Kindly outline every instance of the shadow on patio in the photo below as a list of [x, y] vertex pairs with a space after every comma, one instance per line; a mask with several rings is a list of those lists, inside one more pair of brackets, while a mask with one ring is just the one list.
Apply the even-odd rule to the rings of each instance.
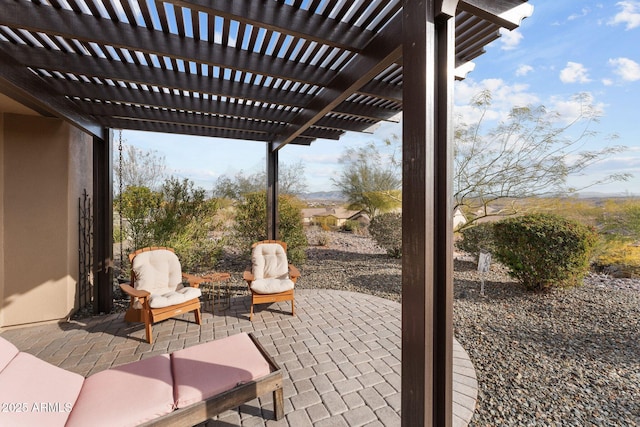
[[[118, 365], [187, 347], [240, 332], [252, 332], [284, 369], [285, 418], [279, 422], [274, 421], [270, 403], [271, 395], [244, 404], [238, 409], [226, 411], [216, 419], [208, 422], [206, 426], [266, 425], [313, 426], [400, 425], [401, 307], [399, 303], [360, 293], [331, 290], [297, 290], [296, 295], [296, 317], [291, 317], [288, 303], [259, 306], [252, 322], [248, 321], [249, 297], [234, 297], [230, 309], [212, 315], [209, 305], [203, 306], [203, 323], [201, 327], [193, 322], [193, 314], [186, 314], [182, 318], [170, 319], [154, 325], [155, 342], [150, 346], [145, 340], [143, 324], [125, 324], [122, 313], [76, 321], [4, 331], [1, 335], [21, 349], [53, 364], [85, 376]], [[454, 426], [466, 425], [473, 415], [477, 392], [475, 371], [464, 349], [454, 339]]]

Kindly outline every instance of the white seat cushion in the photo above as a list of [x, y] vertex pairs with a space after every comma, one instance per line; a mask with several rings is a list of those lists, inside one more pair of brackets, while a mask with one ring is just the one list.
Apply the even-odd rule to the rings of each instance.
[[160, 295], [151, 295], [149, 302], [150, 308], [159, 308], [166, 307], [182, 303], [192, 299], [198, 298], [201, 296], [201, 292], [200, 288], [184, 287], [174, 292], [170, 292]]
[[283, 292], [288, 291], [294, 289], [294, 282], [289, 279], [285, 279], [267, 278], [265, 279], [260, 279], [254, 280], [251, 284], [251, 290], [259, 294], [271, 294]]

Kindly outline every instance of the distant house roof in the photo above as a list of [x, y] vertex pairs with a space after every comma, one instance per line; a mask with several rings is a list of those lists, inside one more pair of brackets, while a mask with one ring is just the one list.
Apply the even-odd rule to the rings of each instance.
[[355, 210], [350, 210], [340, 207], [329, 207], [327, 208], [311, 208], [303, 209], [302, 212], [304, 218], [323, 217], [327, 217], [332, 216], [338, 219], [348, 219], [362, 212], [361, 211]]

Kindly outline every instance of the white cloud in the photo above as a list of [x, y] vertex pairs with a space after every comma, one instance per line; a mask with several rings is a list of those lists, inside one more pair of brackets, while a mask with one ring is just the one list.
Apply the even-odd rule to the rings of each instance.
[[590, 10], [590, 9], [585, 7], [579, 12], [581, 13], [575, 13], [571, 15], [567, 18], [568, 21], [572, 21], [580, 18], [585, 16], [589, 14]]
[[500, 36], [501, 34], [500, 40], [502, 41], [502, 45], [501, 50], [513, 50], [517, 48], [523, 38], [522, 34], [517, 29], [510, 31], [500, 28]]
[[516, 71], [516, 76], [524, 76], [533, 71], [533, 67], [529, 65], [520, 65]]
[[615, 67], [614, 73], [620, 76], [623, 80], [628, 81], [635, 81], [640, 80], [640, 64], [628, 58], [622, 57], [618, 57], [620, 58], [610, 59], [608, 61], [611, 66]]
[[569, 61], [564, 69], [560, 73], [560, 80], [564, 83], [586, 83], [590, 81], [588, 77], [587, 70], [582, 64]]
[[603, 78], [602, 80], [602, 84], [605, 86], [611, 86], [613, 85], [613, 81], [611, 79], [607, 78]]
[[620, 7], [622, 10], [615, 15], [609, 22], [609, 25], [626, 24], [626, 30], [630, 30], [640, 26], [640, 1], [627, 0], [616, 3], [616, 6]]

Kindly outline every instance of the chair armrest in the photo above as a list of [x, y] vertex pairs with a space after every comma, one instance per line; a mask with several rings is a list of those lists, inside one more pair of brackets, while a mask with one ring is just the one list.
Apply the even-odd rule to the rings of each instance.
[[129, 284], [127, 283], [122, 283], [124, 284], [120, 284], [120, 289], [128, 295], [139, 298], [145, 298], [151, 295], [149, 292], [144, 290], [138, 290], [134, 288]]
[[243, 279], [249, 283], [255, 280], [255, 278], [249, 266], [243, 273]]
[[231, 274], [227, 272], [220, 272], [216, 273], [213, 273], [206, 276], [202, 276], [205, 277], [208, 281], [215, 282], [219, 282], [230, 279], [231, 278]]
[[208, 282], [209, 280], [207, 277], [203, 276], [198, 276], [191, 274], [186, 273], [182, 273], [182, 279], [188, 282], [189, 286], [191, 287], [198, 288], [200, 284], [204, 282]]
[[289, 264], [289, 275], [291, 279], [295, 282], [297, 278], [301, 276], [301, 275], [300, 271], [294, 266], [295, 265]]

